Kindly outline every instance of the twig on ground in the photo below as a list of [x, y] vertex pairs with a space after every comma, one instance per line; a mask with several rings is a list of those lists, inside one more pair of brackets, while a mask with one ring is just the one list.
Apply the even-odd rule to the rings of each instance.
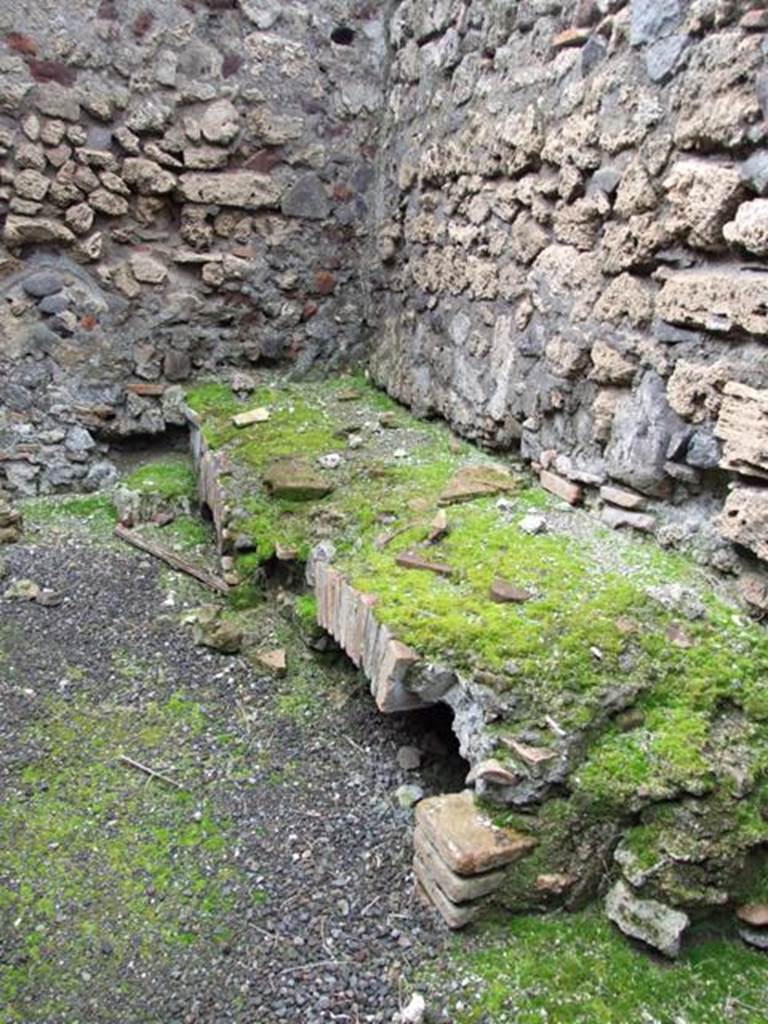
[[366, 755], [366, 750], [359, 744], [345, 734], [342, 734], [344, 739], [355, 749], [361, 753]]
[[388, 533], [377, 536], [374, 541], [374, 547], [378, 550], [382, 550], [398, 537], [419, 525], [419, 520], [411, 521], [396, 529]]
[[221, 578], [212, 573], [193, 564], [171, 551], [148, 541], [135, 531], [118, 524], [115, 528], [114, 535], [120, 539], [146, 553], [162, 561], [174, 569], [190, 576], [209, 589], [222, 594], [228, 594], [230, 589], [227, 583]]
[[377, 895], [374, 899], [367, 904], [360, 912], [361, 917], [366, 915], [366, 914], [382, 897], [381, 895]]
[[184, 788], [180, 783], [164, 774], [153, 769], [152, 768], [125, 755], [119, 755], [118, 760], [152, 777], [162, 781], [176, 789], [183, 790]]

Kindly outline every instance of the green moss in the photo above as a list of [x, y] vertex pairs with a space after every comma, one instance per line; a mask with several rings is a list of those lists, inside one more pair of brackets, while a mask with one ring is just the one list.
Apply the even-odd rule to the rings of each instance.
[[451, 1000], [450, 1019], [456, 1024], [542, 1024], [623, 1024], [628, 1021], [687, 1022], [698, 1024], [758, 1024], [763, 1020], [768, 991], [764, 956], [736, 942], [703, 934], [684, 951], [679, 962], [670, 967], [639, 953], [630, 947], [595, 908], [581, 913], [519, 918], [490, 925], [474, 939], [457, 938], [437, 969], [430, 968], [414, 981], [416, 986], [436, 989], [432, 1002], [458, 978], [462, 987]]
[[[337, 551], [336, 562], [357, 589], [376, 596], [376, 616], [424, 658], [449, 664], [503, 692], [511, 709], [495, 729], [504, 734], [539, 733], [544, 746], [551, 742], [547, 718], [580, 740], [570, 755], [574, 823], [601, 818], [627, 821], [647, 803], [691, 794], [725, 801], [734, 790], [717, 733], [731, 711], [743, 717], [739, 734], [749, 739], [748, 771], [755, 786], [768, 774], [768, 742], [762, 728], [768, 721], [768, 635], [715, 597], [706, 598], [706, 615], [695, 621], [682, 620], [650, 597], [647, 588], [677, 582], [704, 591], [707, 581], [687, 558], [660, 550], [652, 541], [607, 531], [578, 512], [558, 521], [558, 503], [536, 486], [506, 498], [501, 512], [494, 497], [448, 507], [449, 533], [430, 547], [425, 544], [444, 486], [462, 465], [490, 461], [470, 445], [458, 443], [442, 425], [418, 422], [360, 380], [357, 403], [338, 403], [338, 389], [349, 381], [328, 381], [318, 384], [266, 386], [252, 394], [247, 405], [268, 407], [270, 420], [238, 432], [230, 423], [236, 399], [216, 388], [189, 400], [204, 415], [203, 430], [211, 444], [223, 443], [235, 466], [231, 504], [245, 510], [233, 529], [248, 535], [255, 547], [251, 567], [271, 557], [279, 543], [303, 558], [316, 540], [331, 538]], [[342, 466], [326, 473], [337, 489], [322, 501], [294, 502], [275, 501], [259, 485], [260, 475], [272, 460], [289, 454], [315, 466], [319, 455], [343, 450]], [[453, 567], [451, 578], [398, 567], [397, 555], [421, 547], [429, 557]], [[364, 448], [347, 451], [345, 438], [356, 425], [373, 423], [384, 406], [398, 431], [383, 438], [362, 430]], [[524, 604], [497, 604], [490, 599], [489, 588], [497, 576], [533, 594]], [[524, 514], [541, 508], [550, 511], [551, 531], [531, 536], [518, 527]], [[625, 733], [614, 719], [616, 711], [633, 705], [640, 716], [638, 726]], [[512, 757], [501, 742], [497, 754], [503, 762]], [[300, 688], [285, 701], [301, 705]], [[401, 445], [406, 457], [394, 457]]]
[[[374, 533], [380, 516], [407, 511], [414, 498], [433, 500], [470, 448], [462, 444], [458, 454], [451, 451], [451, 433], [441, 424], [417, 424], [407, 413], [361, 378], [341, 378], [299, 385], [282, 383], [258, 388], [244, 404], [219, 384], [205, 385], [188, 393], [187, 402], [202, 418], [202, 432], [212, 448], [225, 447], [232, 461], [240, 467], [241, 475], [250, 473], [250, 485], [237, 494], [235, 503], [245, 514], [232, 524], [233, 531], [249, 537], [261, 562], [273, 557], [277, 544], [296, 550], [298, 557], [305, 559], [314, 541], [328, 533], [326, 523], [334, 523], [334, 542], [340, 550], [349, 550], [359, 543], [361, 532]], [[342, 465], [336, 470], [317, 470], [336, 489], [326, 498], [306, 502], [273, 499], [259, 483], [260, 475], [276, 460], [290, 456], [316, 467], [318, 457], [333, 452], [343, 453]], [[382, 446], [386, 454], [386, 463], [375, 457], [351, 455], [346, 446], [346, 432], [338, 430], [342, 422], [347, 430], [373, 423], [382, 412], [387, 412], [399, 433], [411, 442], [412, 455], [399, 465], [391, 459], [390, 442], [395, 430], [387, 431]], [[231, 424], [234, 412], [262, 406], [270, 411], [270, 420], [240, 430]], [[340, 402], [337, 395], [353, 386], [360, 394], [356, 402]]]
[[[15, 925], [16, 946], [0, 965], [0, 1019], [3, 1023], [75, 1018], [79, 988], [88, 988], [81, 975], [98, 956], [100, 976], [113, 974], [115, 985], [122, 981], [122, 965], [130, 958], [138, 965], [172, 955], [175, 947], [223, 942], [233, 868], [220, 856], [226, 842], [227, 822], [218, 819], [206, 797], [191, 795], [199, 786], [199, 766], [191, 744], [206, 724], [201, 707], [178, 693], [162, 704], [151, 705], [138, 714], [127, 706], [75, 707], [67, 702], [54, 702], [26, 739], [39, 752], [30, 758], [0, 804], [0, 846], [5, 850], [0, 868], [0, 908]], [[117, 759], [121, 753], [151, 765], [163, 765], [186, 788], [183, 792], [141, 774]], [[67, 971], [58, 967], [61, 953], [66, 956]], [[107, 959], [98, 950], [107, 944], [111, 952]], [[13, 966], [23, 956], [23, 966]]]
[[217, 416], [224, 416], [241, 411], [241, 407], [236, 397], [229, 387], [217, 381], [208, 381], [200, 383], [186, 393], [186, 400], [189, 407], [200, 415], [213, 414]]
[[131, 490], [146, 494], [153, 494], [168, 500], [183, 498], [194, 500], [196, 492], [196, 478], [189, 459], [183, 456], [149, 462], [136, 470], [122, 481]]
[[300, 625], [304, 631], [311, 632], [315, 629], [317, 622], [317, 601], [313, 593], [296, 597], [294, 604], [294, 611]]
[[509, 910], [517, 912], [545, 907], [553, 901], [535, 887], [538, 876], [560, 872], [568, 873], [572, 866], [571, 860], [575, 837], [583, 836], [589, 822], [587, 816], [581, 813], [571, 800], [564, 799], [552, 799], [543, 804], [535, 813], [524, 814], [510, 810], [503, 810], [484, 803], [484, 809], [497, 825], [535, 836], [536, 845], [531, 852], [515, 864], [514, 871], [507, 872], [501, 887], [494, 896], [494, 901]]
[[175, 548], [186, 551], [192, 551], [213, 543], [213, 530], [209, 524], [195, 517], [183, 515], [177, 517], [174, 521], [163, 528], [160, 534], [161, 539]]
[[639, 788], [658, 799], [670, 798], [685, 789], [703, 792], [713, 787], [714, 779], [703, 750], [708, 738], [710, 722], [708, 716], [687, 706], [667, 704], [653, 708], [648, 714], [644, 726], [627, 733], [609, 729], [591, 749], [587, 760], [574, 779], [578, 795], [589, 803], [619, 811], [626, 809]]
[[51, 496], [28, 500], [21, 503], [26, 528], [47, 529], [58, 524], [65, 526], [79, 524], [98, 535], [105, 535], [112, 530], [116, 521], [116, 510], [112, 501], [107, 495], [101, 494], [61, 497]]
[[[588, 564], [575, 542], [564, 536], [544, 535], [526, 538], [500, 518], [492, 498], [450, 509], [451, 531], [435, 550], [435, 557], [455, 567], [455, 578], [450, 580], [396, 567], [393, 556], [412, 547], [421, 534], [418, 529], [400, 536], [382, 552], [367, 544], [355, 559], [354, 585], [378, 595], [377, 612], [404, 640], [426, 655], [440, 658], [447, 647], [460, 666], [502, 670], [506, 661], [516, 661], [516, 667], [524, 676], [537, 671], [540, 682], [545, 658], [545, 677], [556, 671], [559, 686], [583, 689], [595, 684], [606, 671], [590, 652], [591, 647], [600, 647], [607, 662], [614, 667], [622, 639], [613, 619], [629, 606], [635, 595], [617, 578], [608, 595], [593, 596]], [[536, 594], [535, 599], [523, 605], [494, 604], [488, 597], [490, 585], [498, 575]], [[529, 504], [527, 494], [521, 500], [521, 509]], [[572, 614], [578, 601], [579, 617]]]

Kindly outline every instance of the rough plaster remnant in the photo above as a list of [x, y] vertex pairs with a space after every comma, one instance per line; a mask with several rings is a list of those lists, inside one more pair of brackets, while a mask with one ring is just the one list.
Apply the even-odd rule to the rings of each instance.
[[47, 116], [69, 122], [76, 122], [80, 119], [81, 111], [76, 95], [72, 90], [61, 85], [56, 82], [49, 82], [35, 87], [34, 92], [34, 105], [39, 112]]

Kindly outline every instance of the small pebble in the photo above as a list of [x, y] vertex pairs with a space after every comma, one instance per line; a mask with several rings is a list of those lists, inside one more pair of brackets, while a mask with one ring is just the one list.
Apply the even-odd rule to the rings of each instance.
[[397, 750], [396, 759], [399, 767], [404, 770], [409, 771], [417, 770], [420, 767], [422, 759], [422, 753], [420, 749], [414, 746], [402, 746]]
[[524, 532], [530, 535], [540, 534], [546, 532], [547, 526], [546, 520], [542, 516], [530, 514], [523, 517], [518, 524], [520, 529]]

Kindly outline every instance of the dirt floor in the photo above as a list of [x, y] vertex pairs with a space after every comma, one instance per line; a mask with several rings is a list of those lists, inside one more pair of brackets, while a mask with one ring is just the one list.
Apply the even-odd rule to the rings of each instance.
[[[418, 783], [428, 792], [450, 785], [444, 728], [419, 718], [383, 718], [376, 710], [365, 685], [347, 664], [324, 665], [293, 638], [271, 601], [256, 611], [257, 630], [288, 648], [289, 673], [281, 680], [258, 672], [241, 657], [225, 656], [194, 645], [191, 628], [178, 623], [183, 608], [209, 601], [211, 595], [115, 540], [95, 522], [58, 519], [29, 530], [23, 543], [5, 548], [1, 595], [13, 579], [31, 579], [62, 597], [54, 607], [0, 597], [0, 919], [0, 1024], [199, 1024], [351, 1021], [390, 1022], [403, 1002], [402, 973], [443, 946], [446, 935], [415, 898], [409, 869], [411, 812], [400, 808], [393, 794], [402, 783]], [[422, 773], [399, 769], [396, 754], [407, 743], [426, 750]], [[130, 758], [164, 777], [151, 776], [121, 758]]]

